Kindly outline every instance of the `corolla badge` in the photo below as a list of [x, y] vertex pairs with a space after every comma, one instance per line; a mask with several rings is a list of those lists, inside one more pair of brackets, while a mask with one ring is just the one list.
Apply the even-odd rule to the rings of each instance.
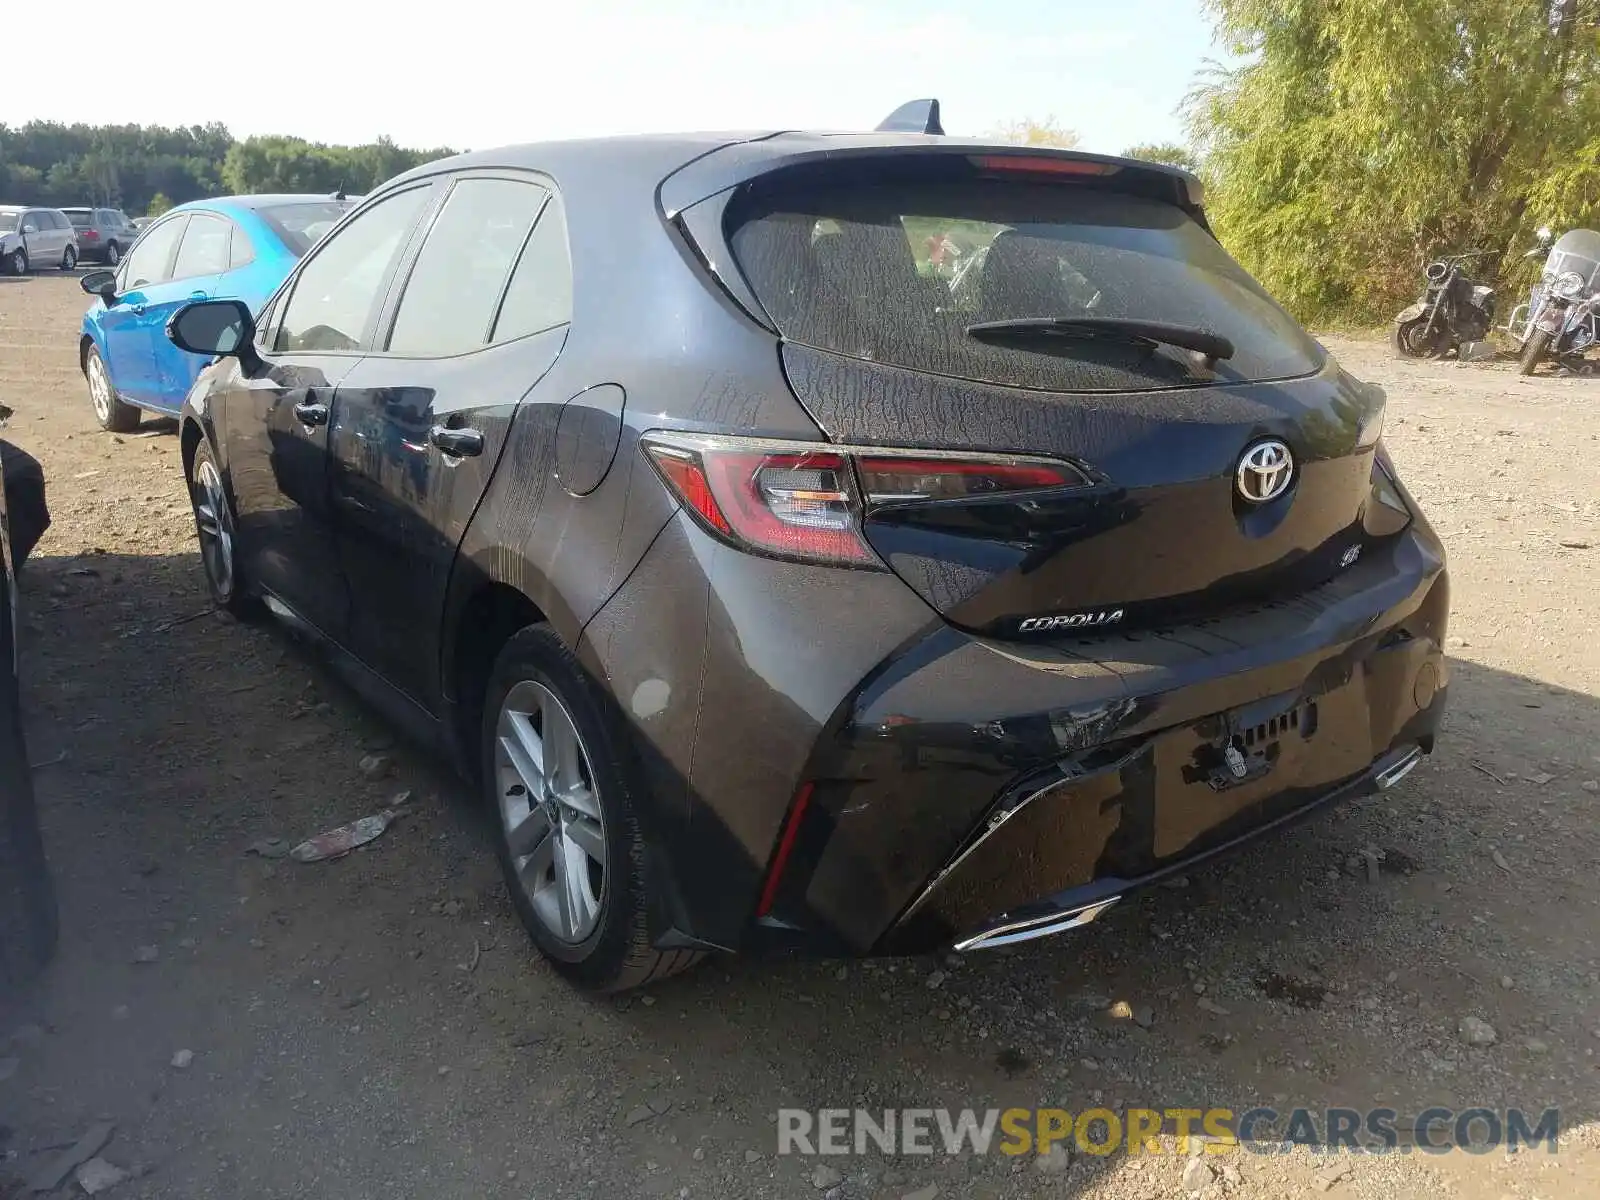
[[1025, 632], [1039, 632], [1058, 629], [1095, 627], [1118, 623], [1124, 618], [1124, 609], [1116, 609], [1051, 616], [1032, 617], [1021, 620], [1018, 631]]
[[1242, 455], [1236, 471], [1236, 486], [1241, 497], [1250, 503], [1261, 504], [1269, 502], [1284, 494], [1292, 483], [1295, 463], [1289, 447], [1281, 440], [1269, 439], [1252, 444]]

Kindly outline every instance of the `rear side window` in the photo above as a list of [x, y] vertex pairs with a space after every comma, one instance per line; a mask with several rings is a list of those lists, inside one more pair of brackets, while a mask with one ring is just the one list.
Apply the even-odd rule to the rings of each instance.
[[180, 279], [217, 274], [228, 269], [229, 253], [230, 223], [222, 219], [195, 213], [191, 218], [180, 247], [173, 271], [173, 279]]
[[[1291, 377], [1315, 371], [1322, 358], [1315, 344], [1194, 219], [1164, 201], [1076, 185], [974, 179], [874, 185], [828, 185], [782, 193], [734, 215], [731, 249], [752, 288], [786, 339], [836, 353], [930, 373], [1050, 391], [1130, 391]], [[1030, 318], [1121, 318], [1198, 328], [1232, 340], [1234, 356], [1208, 369], [1186, 350], [1108, 335], [980, 338], [966, 332], [973, 324]]]
[[456, 182], [430, 229], [405, 286], [388, 341], [390, 353], [423, 357], [442, 357], [463, 353], [487, 345], [492, 321], [513, 266], [549, 192], [530, 182], [476, 177]]
[[564, 210], [559, 197], [553, 193], [521, 254], [511, 278], [492, 336], [493, 342], [505, 341], [542, 331], [570, 321], [572, 305], [572, 275]]

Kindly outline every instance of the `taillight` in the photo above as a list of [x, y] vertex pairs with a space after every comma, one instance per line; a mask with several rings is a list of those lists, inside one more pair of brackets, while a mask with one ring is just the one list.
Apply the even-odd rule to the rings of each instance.
[[97, 240], [99, 236], [98, 232], [92, 229], [77, 229], [77, 235], [80, 239], [90, 241]]
[[862, 487], [870, 505], [927, 500], [968, 499], [1024, 490], [1082, 486], [1087, 480], [1068, 464], [1028, 460], [978, 460], [881, 456], [874, 455], [858, 460]]
[[668, 486], [709, 532], [740, 548], [787, 559], [882, 569], [882, 563], [860, 532], [866, 511], [889, 504], [972, 499], [1022, 491], [1086, 486], [1089, 480], [1065, 462], [1016, 456], [983, 456], [938, 452], [830, 446], [728, 436], [655, 432], [643, 436], [642, 447]]
[[881, 564], [860, 533], [858, 500], [850, 463], [844, 454], [807, 445], [728, 437], [658, 434], [645, 437], [644, 448], [669, 486], [711, 532], [748, 549], [784, 558], [876, 567]]

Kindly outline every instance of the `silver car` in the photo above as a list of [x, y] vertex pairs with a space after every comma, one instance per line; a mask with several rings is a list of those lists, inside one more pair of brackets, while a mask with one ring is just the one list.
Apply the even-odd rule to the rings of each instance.
[[79, 257], [79, 248], [74, 228], [66, 215], [57, 209], [0, 205], [0, 272], [18, 275], [44, 268], [71, 270], [76, 267]]

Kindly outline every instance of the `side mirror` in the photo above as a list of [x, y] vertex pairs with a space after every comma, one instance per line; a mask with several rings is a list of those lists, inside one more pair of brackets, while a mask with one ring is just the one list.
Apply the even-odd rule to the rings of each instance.
[[22, 227], [21, 232], [24, 234], [36, 234], [38, 230], [37, 226], [32, 223], [25, 223]]
[[238, 300], [206, 300], [188, 304], [177, 310], [166, 325], [167, 338], [177, 347], [188, 352], [206, 356], [227, 356], [252, 357], [251, 344], [255, 331], [253, 318], [248, 307]]
[[108, 307], [116, 302], [116, 272], [103, 269], [89, 272], [80, 277], [80, 286], [86, 294], [99, 296]]

